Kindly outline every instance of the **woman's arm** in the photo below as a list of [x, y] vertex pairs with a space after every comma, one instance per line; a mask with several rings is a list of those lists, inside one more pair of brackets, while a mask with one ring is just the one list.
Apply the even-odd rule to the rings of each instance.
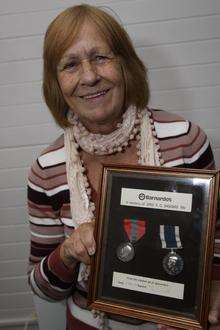
[[28, 181], [28, 207], [30, 223], [31, 243], [30, 249], [29, 266], [28, 272], [30, 285], [34, 293], [47, 300], [61, 300], [68, 296], [74, 283], [75, 277], [75, 269], [77, 264], [77, 260], [74, 261], [71, 268], [66, 266], [62, 260], [60, 253], [61, 243], [65, 241], [64, 226], [60, 219], [60, 194], [53, 190], [50, 189], [50, 177], [47, 170], [42, 168], [37, 160], [33, 165], [30, 171]]

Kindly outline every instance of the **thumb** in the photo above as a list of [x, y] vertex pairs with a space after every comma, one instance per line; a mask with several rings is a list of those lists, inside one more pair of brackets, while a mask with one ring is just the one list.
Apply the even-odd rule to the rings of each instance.
[[210, 323], [214, 325], [215, 324], [217, 324], [219, 320], [218, 319], [218, 310], [216, 309], [211, 309], [209, 313], [209, 315], [208, 319]]

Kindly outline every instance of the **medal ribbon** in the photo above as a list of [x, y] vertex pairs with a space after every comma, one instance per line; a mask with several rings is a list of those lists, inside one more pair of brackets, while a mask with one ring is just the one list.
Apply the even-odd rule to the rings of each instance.
[[145, 234], [146, 230], [146, 222], [142, 220], [138, 220], [134, 218], [130, 219], [124, 219], [123, 221], [124, 229], [127, 234], [128, 238], [131, 242], [135, 242], [137, 241]]
[[160, 237], [163, 250], [164, 249], [181, 249], [182, 247], [182, 246], [179, 233], [179, 226], [169, 225], [160, 225]]

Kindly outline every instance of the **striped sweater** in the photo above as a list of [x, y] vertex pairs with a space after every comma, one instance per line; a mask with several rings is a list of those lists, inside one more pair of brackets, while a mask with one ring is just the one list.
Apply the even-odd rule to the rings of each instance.
[[[42, 153], [32, 166], [29, 174], [28, 185], [28, 205], [30, 218], [31, 244], [29, 270], [29, 282], [34, 293], [47, 300], [61, 300], [67, 298], [74, 291], [74, 301], [82, 307], [86, 302], [85, 298], [80, 301], [81, 297], [73, 287], [78, 269], [76, 264], [76, 272], [71, 271], [61, 262], [59, 251], [60, 245], [63, 241], [74, 229], [71, 217], [69, 191], [66, 174], [64, 139], [62, 135]], [[150, 110], [152, 123], [154, 126], [155, 134], [159, 142], [160, 151], [165, 167], [177, 167], [210, 169], [214, 168], [214, 161], [212, 151], [208, 140], [204, 132], [196, 125], [176, 115], [160, 110]], [[85, 289], [79, 285], [80, 293], [86, 297]], [[215, 269], [215, 273], [220, 275], [217, 264]], [[216, 243], [216, 254], [218, 248]]]

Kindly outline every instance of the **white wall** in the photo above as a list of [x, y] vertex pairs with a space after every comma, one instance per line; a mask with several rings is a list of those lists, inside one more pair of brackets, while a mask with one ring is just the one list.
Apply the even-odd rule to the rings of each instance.
[[[28, 251], [28, 238], [27, 217], [25, 209], [26, 198], [25, 191], [27, 169], [40, 150], [56, 137], [58, 131], [44, 105], [41, 96], [41, 81], [42, 63], [41, 59], [43, 34], [50, 20], [61, 10], [68, 6], [80, 2], [72, 0], [8, 0], [0, 2], [0, 166], [0, 323], [4, 328], [14, 319], [25, 319], [33, 310], [32, 296], [26, 282], [26, 267]], [[220, 109], [220, 0], [214, 0], [114, 0], [84, 1], [92, 4], [107, 5], [118, 14], [132, 38], [138, 53], [149, 68], [149, 75], [152, 94], [151, 103], [154, 107], [158, 107], [176, 112], [198, 123], [207, 133], [212, 143], [218, 168], [220, 164]]]

